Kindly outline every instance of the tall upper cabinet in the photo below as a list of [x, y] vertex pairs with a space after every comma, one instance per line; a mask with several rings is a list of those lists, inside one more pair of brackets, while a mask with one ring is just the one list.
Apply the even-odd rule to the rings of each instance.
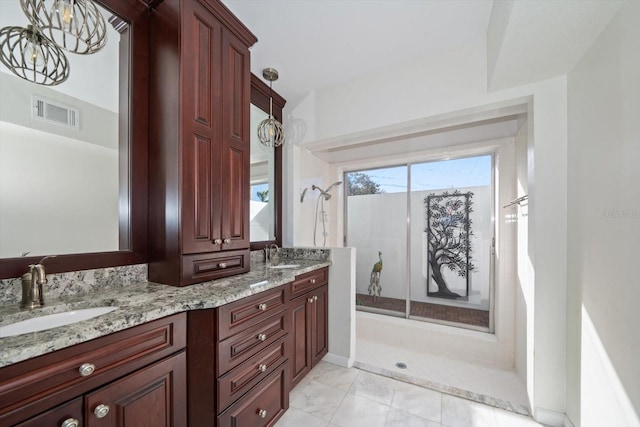
[[150, 251], [149, 280], [166, 284], [182, 286], [249, 271], [249, 231], [250, 69], [249, 47], [258, 40], [219, 0], [165, 0], [152, 11], [150, 54], [149, 232]]

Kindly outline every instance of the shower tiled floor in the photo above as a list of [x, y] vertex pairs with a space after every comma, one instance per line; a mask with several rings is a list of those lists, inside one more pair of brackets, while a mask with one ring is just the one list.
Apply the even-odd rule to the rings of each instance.
[[[411, 301], [411, 315], [420, 317], [460, 323], [489, 328], [489, 311], [457, 307], [445, 305]], [[373, 296], [362, 294], [356, 294], [356, 300], [364, 306], [369, 307], [382, 309], [405, 313], [406, 307], [406, 300], [384, 297], [379, 297], [374, 301]]]
[[[528, 413], [528, 407], [526, 390], [524, 384], [513, 370], [505, 369], [494, 366], [484, 365], [426, 353], [420, 353], [378, 342], [368, 340], [358, 337], [356, 347], [356, 366], [362, 369], [396, 378], [481, 402], [486, 402], [501, 407], [509, 407], [514, 411], [520, 413]], [[396, 367], [397, 362], [404, 363], [408, 366], [404, 369]]]
[[342, 427], [478, 427], [539, 427], [540, 425], [528, 417], [474, 402], [354, 368], [348, 369], [321, 361], [290, 393], [290, 408], [276, 424], [276, 427], [323, 427], [327, 426]]

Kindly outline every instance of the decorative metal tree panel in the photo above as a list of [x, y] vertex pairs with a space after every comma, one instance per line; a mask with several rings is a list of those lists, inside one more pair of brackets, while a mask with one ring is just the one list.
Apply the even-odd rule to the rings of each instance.
[[[452, 193], [445, 192], [438, 194], [432, 193], [423, 200], [426, 206], [426, 230], [428, 243], [427, 276], [427, 296], [467, 300], [470, 292], [470, 272], [475, 268], [472, 262], [471, 252], [472, 224], [471, 217], [473, 192], [462, 193], [457, 190]], [[450, 289], [454, 284], [456, 289], [465, 289], [462, 293], [455, 292]], [[444, 274], [447, 270], [455, 274]]]

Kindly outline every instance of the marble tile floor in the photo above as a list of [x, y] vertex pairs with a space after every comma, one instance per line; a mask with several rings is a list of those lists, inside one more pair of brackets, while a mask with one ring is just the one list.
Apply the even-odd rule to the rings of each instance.
[[528, 417], [447, 394], [354, 368], [349, 369], [321, 361], [290, 393], [290, 408], [274, 426], [279, 427], [460, 427], [532, 427], [542, 426]]
[[[514, 371], [490, 365], [484, 365], [426, 353], [420, 353], [404, 348], [393, 347], [389, 345], [359, 337], [357, 343], [356, 367], [365, 370], [451, 394], [457, 396], [509, 410], [524, 415], [529, 415], [526, 390], [524, 384]], [[396, 362], [404, 362], [407, 366], [405, 370], [396, 367]]]

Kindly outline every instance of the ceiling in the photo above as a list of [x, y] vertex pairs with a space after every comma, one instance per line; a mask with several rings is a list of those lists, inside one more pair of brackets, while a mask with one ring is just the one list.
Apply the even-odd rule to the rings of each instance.
[[267, 0], [221, 0], [260, 40], [251, 50], [252, 72], [260, 77], [264, 68], [273, 67], [279, 70], [281, 79], [274, 83], [274, 89], [287, 99], [288, 104], [295, 104], [311, 91], [350, 80], [364, 74], [418, 59], [424, 56], [439, 54], [485, 38], [492, 5], [490, 0]]
[[488, 90], [498, 90], [568, 73], [606, 26], [620, 6], [621, 0], [573, 0], [553, 1], [503, 0], [495, 2], [491, 0], [221, 0], [260, 39], [252, 49], [252, 72], [260, 77], [265, 67], [273, 67], [279, 70], [280, 78], [273, 86], [288, 102], [289, 107], [294, 106], [311, 92], [348, 81], [363, 75], [430, 57], [436, 60], [439, 54], [482, 40], [487, 48]]

